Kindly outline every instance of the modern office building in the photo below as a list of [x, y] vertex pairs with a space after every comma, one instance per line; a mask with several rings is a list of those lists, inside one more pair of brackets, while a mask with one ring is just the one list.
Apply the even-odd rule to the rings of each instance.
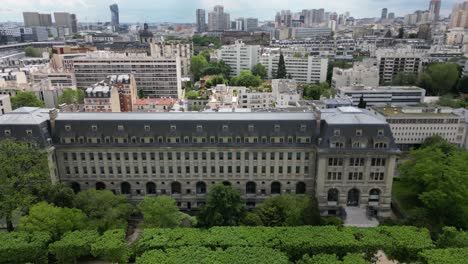
[[173, 98], [182, 98], [181, 71], [181, 62], [179, 57], [167, 58], [158, 58], [141, 54], [130, 54], [106, 52], [95, 52], [89, 53], [83, 56], [73, 58], [73, 65], [78, 87], [86, 88], [105, 79], [111, 75], [119, 75], [133, 73], [135, 77], [136, 83], [138, 90], [143, 90], [146, 96], [156, 98], [168, 97]]
[[333, 72], [331, 86], [333, 88], [337, 88], [356, 85], [372, 86], [374, 87], [379, 85], [379, 69], [377, 66], [365, 65], [356, 63], [352, 68], [346, 69], [337, 68], [333, 68]]
[[230, 76], [234, 76], [239, 75], [242, 70], [250, 70], [259, 62], [260, 46], [258, 45], [246, 45], [241, 41], [237, 41], [232, 45], [225, 45], [220, 48], [217, 52], [217, 58], [224, 61], [228, 65], [231, 67], [231, 71]]
[[348, 97], [353, 100], [354, 106], [358, 105], [362, 96], [367, 105], [368, 106], [379, 106], [392, 105], [396, 106], [415, 105], [423, 103], [425, 98], [426, 90], [415, 86], [390, 86], [368, 87], [357, 85], [359, 86], [343, 87], [337, 88], [337, 95], [340, 97]]
[[381, 14], [381, 18], [382, 20], [387, 19], [388, 11], [388, 9], [387, 8], [383, 8]]
[[42, 26], [50, 27], [53, 26], [52, 19], [52, 18], [51, 14], [39, 14], [40, 24]]
[[374, 115], [358, 109], [347, 107], [314, 112], [252, 113], [60, 113], [34, 108], [25, 108], [0, 116], [0, 138], [14, 138], [35, 143], [48, 149], [50, 154], [52, 178], [70, 186], [76, 191], [91, 189], [105, 189], [124, 195], [133, 200], [140, 200], [147, 195], [172, 195], [181, 209], [196, 209], [203, 205], [212, 185], [224, 183], [240, 191], [248, 206], [252, 208], [265, 199], [277, 194], [290, 193], [304, 194], [317, 197], [322, 215], [334, 215], [339, 213], [341, 207], [352, 206], [371, 209], [381, 216], [390, 216], [392, 183], [398, 151], [388, 124]]
[[463, 148], [467, 132], [461, 116], [454, 113], [454, 109], [446, 107], [396, 107], [388, 106], [373, 109], [379, 114], [384, 117], [389, 124], [396, 142], [401, 150], [409, 151], [412, 148], [421, 146], [427, 138], [438, 135], [448, 142]]
[[303, 27], [299, 27], [297, 28], [293, 28], [292, 30], [292, 34], [290, 38], [295, 39], [305, 39], [309, 38], [326, 37], [330, 37], [332, 34], [332, 29], [328, 27], [311, 27], [307, 28]]
[[[328, 59], [316, 56], [308, 55], [302, 55], [300, 56], [292, 54], [290, 55], [284, 55], [287, 77], [301, 83], [318, 83], [325, 82], [326, 80], [328, 64]], [[259, 61], [262, 65], [266, 67], [268, 74], [268, 78], [275, 78], [275, 74], [277, 71], [280, 55], [280, 54], [271, 52], [262, 54]]]
[[218, 31], [229, 30], [231, 27], [230, 19], [230, 15], [229, 14], [224, 12], [224, 7], [220, 5], [214, 6], [214, 10], [208, 13], [208, 31]]
[[41, 14], [40, 14], [37, 12], [23, 12], [23, 14], [24, 26], [27, 27], [46, 26], [47, 25], [43, 25], [42, 26], [41, 21], [45, 22], [43, 21], [45, 20], [41, 20]]
[[113, 4], [109, 6], [111, 14], [111, 23], [114, 32], [118, 32], [119, 30], [119, 9], [117, 4]]
[[201, 33], [206, 32], [207, 28], [206, 19], [206, 13], [205, 9], [197, 9], [196, 12], [196, 32]]
[[61, 27], [68, 28], [71, 34], [72, 33], [77, 33], [77, 22], [76, 15], [65, 12], [54, 12], [55, 25]]
[[429, 4], [429, 12], [434, 15], [434, 20], [437, 21], [440, 19], [441, 1], [442, 0], [431, 0]]
[[258, 29], [258, 19], [256, 18], [246, 18], [244, 19], [243, 20], [243, 29], [241, 30], [248, 32], [252, 32]]

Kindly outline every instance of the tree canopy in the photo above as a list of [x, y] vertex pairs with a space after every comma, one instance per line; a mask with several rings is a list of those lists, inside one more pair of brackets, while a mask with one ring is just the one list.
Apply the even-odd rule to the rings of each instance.
[[420, 81], [420, 85], [427, 90], [429, 94], [438, 96], [447, 94], [454, 90], [456, 85], [459, 78], [459, 73], [458, 66], [453, 63], [434, 63], [429, 66], [426, 72], [421, 75]]
[[194, 223], [194, 218], [191, 217], [179, 211], [174, 198], [167, 196], [160, 196], [156, 197], [145, 197], [143, 201], [138, 204], [138, 208], [143, 215], [144, 223], [145, 227], [154, 228], [172, 228], [185, 226], [183, 220], [186, 219]]
[[319, 100], [321, 96], [327, 94], [329, 91], [329, 87], [328, 83], [324, 82], [326, 83], [316, 84], [305, 84], [303, 87], [303, 95], [304, 99], [309, 100]]
[[261, 77], [259, 76], [254, 76], [251, 71], [243, 70], [240, 73], [240, 75], [236, 76], [231, 79], [230, 84], [232, 86], [238, 86], [253, 87], [257, 87], [261, 85], [263, 81]]
[[88, 189], [90, 190], [83, 191], [77, 194], [75, 200], [75, 206], [83, 211], [89, 218], [89, 225], [96, 228], [100, 233], [110, 229], [119, 229], [127, 227], [127, 221], [129, 218], [132, 211], [132, 206], [124, 196], [114, 194], [110, 191], [106, 190], [102, 190]]
[[227, 84], [230, 82], [227, 79], [226, 80], [222, 74], [218, 74], [211, 77], [206, 81], [205, 86], [207, 88], [213, 87], [218, 85], [219, 84]]
[[28, 57], [41, 57], [41, 54], [39, 50], [35, 48], [31, 47], [33, 46], [30, 46], [26, 47], [24, 51], [25, 51], [25, 55]]
[[219, 38], [215, 36], [206, 36], [194, 35], [192, 38], [192, 39], [194, 46], [208, 46], [211, 44], [212, 44], [217, 48], [221, 47], [221, 43]]
[[239, 224], [243, 218], [246, 209], [245, 202], [238, 191], [234, 189], [230, 186], [226, 186], [222, 184], [219, 184], [212, 187], [207, 196], [206, 203], [199, 212], [198, 217], [199, 224], [204, 227], [221, 226], [235, 226]]
[[457, 88], [458, 92], [462, 93], [463, 94], [468, 94], [468, 76], [466, 75], [459, 80]]
[[204, 73], [205, 68], [208, 66], [208, 62], [204, 55], [196, 55], [191, 58], [191, 63], [190, 68], [191, 66], [191, 71], [194, 77], [195, 82], [196, 81], [200, 79]]
[[276, 74], [276, 78], [279, 79], [285, 79], [287, 76], [287, 72], [284, 57], [282, 53], [281, 53], [279, 58], [277, 71]]
[[61, 104], [83, 104], [84, 102], [84, 91], [79, 89], [65, 89], [62, 94], [58, 97], [58, 103]]
[[21, 92], [14, 95], [16, 96], [11, 97], [12, 108], [15, 109], [22, 107], [45, 107], [45, 104], [41, 101], [38, 98], [34, 92]]
[[224, 62], [223, 60], [221, 60], [217, 61], [209, 62], [207, 66], [202, 70], [202, 75], [223, 75], [226, 79], [230, 74], [231, 69], [229, 65]]
[[259, 63], [254, 66], [253, 66], [251, 71], [254, 76], [258, 76], [262, 78], [263, 80], [267, 78], [268, 74], [267, 70], [265, 66]]
[[49, 233], [54, 240], [58, 240], [64, 233], [71, 231], [79, 230], [87, 228], [87, 217], [81, 210], [74, 208], [66, 208], [56, 207], [45, 202], [41, 202], [32, 206], [29, 211], [28, 215], [21, 217], [19, 222], [18, 229], [22, 231], [32, 232], [45, 231]]
[[408, 73], [400, 72], [402, 73], [398, 73], [393, 79], [391, 83], [391, 85], [398, 86], [412, 86], [417, 84], [418, 82], [418, 77], [416, 74], [412, 73]]
[[461, 150], [448, 143], [443, 141], [439, 138], [429, 139], [420, 149], [411, 151], [408, 161], [401, 165], [400, 170], [402, 184], [406, 190], [410, 216], [416, 224], [425, 226], [435, 232], [439, 231], [443, 226], [447, 225], [465, 229], [468, 228], [468, 206], [466, 202], [468, 199], [468, 170], [468, 151]]
[[17, 210], [26, 210], [31, 204], [37, 200], [35, 193], [39, 193], [41, 190], [50, 185], [49, 171], [48, 167], [47, 154], [41, 149], [29, 146], [23, 142], [18, 142], [9, 139], [0, 141], [0, 218], [5, 216], [7, 223], [8, 229], [12, 231], [12, 214]]

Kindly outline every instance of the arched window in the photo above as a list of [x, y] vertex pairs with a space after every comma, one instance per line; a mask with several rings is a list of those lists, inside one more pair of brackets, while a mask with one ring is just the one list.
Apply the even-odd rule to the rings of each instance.
[[231, 186], [231, 183], [228, 181], [224, 181], [221, 183], [225, 186]]
[[273, 182], [271, 185], [271, 194], [280, 194], [281, 192], [281, 184], [278, 182]]
[[328, 192], [328, 196], [327, 200], [330, 202], [338, 202], [339, 198], [339, 191], [336, 189], [330, 189]]
[[104, 190], [106, 189], [106, 185], [102, 182], [97, 182], [95, 186], [96, 190]]
[[80, 193], [81, 188], [79, 183], [75, 182], [72, 182], [70, 186], [71, 188], [74, 192], [76, 195], [79, 191]]
[[196, 193], [199, 194], [206, 194], [207, 190], [206, 188], [206, 184], [203, 182], [197, 182], [196, 187]]
[[125, 194], [127, 195], [131, 194], [131, 186], [128, 182], [125, 182], [121, 183], [121, 194]]
[[171, 185], [171, 194], [181, 194], [181, 184], [178, 182], [173, 182]]
[[298, 182], [296, 185], [296, 194], [305, 194], [306, 190], [306, 184], [303, 182]]
[[257, 183], [249, 181], [251, 182], [247, 182], [246, 187], [246, 194], [256, 194], [256, 184]]
[[359, 190], [354, 188], [355, 189], [351, 189], [348, 193], [348, 198], [347, 205], [350, 206], [359, 206], [360, 198], [360, 194]]
[[156, 194], [156, 184], [152, 182], [148, 182], [146, 185], [146, 194]]
[[378, 189], [372, 189], [369, 194], [369, 202], [379, 202], [380, 198], [380, 190]]

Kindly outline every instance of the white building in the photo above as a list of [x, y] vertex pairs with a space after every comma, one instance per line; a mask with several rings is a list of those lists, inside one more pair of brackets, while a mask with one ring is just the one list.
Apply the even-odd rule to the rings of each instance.
[[272, 82], [272, 86], [271, 91], [257, 90], [244, 87], [226, 87], [227, 90], [232, 90], [237, 96], [237, 108], [260, 109], [285, 108], [298, 106], [298, 102], [302, 99], [301, 95], [298, 91], [298, 86], [296, 81], [287, 79], [274, 79]]
[[384, 117], [389, 124], [396, 142], [402, 150], [408, 150], [413, 147], [423, 144], [426, 139], [432, 136], [439, 135], [448, 142], [456, 145], [460, 147], [464, 147], [466, 136], [466, 128], [462, 117], [454, 113], [453, 108], [441, 107], [396, 107], [388, 106], [374, 109], [376, 113]]
[[0, 115], [2, 115], [6, 113], [11, 112], [12, 110], [10, 98], [10, 96], [6, 94], [0, 94]]
[[301, 99], [301, 94], [298, 92], [297, 83], [296, 81], [287, 79], [273, 79], [272, 82], [272, 92], [276, 101], [275, 107], [280, 108], [295, 107]]
[[337, 95], [340, 97], [350, 97], [353, 101], [354, 105], [357, 106], [362, 96], [367, 105], [367, 106], [384, 105], [397, 105], [401, 106], [410, 105], [416, 105], [424, 102], [424, 98], [426, 93], [424, 89], [414, 86], [382, 86], [376, 87], [354, 86], [349, 87], [343, 87], [337, 88]]
[[136, 83], [138, 90], [143, 90], [146, 96], [154, 98], [161, 98], [165, 97], [172, 98], [182, 98], [181, 69], [181, 61], [179, 57], [167, 58], [157, 58], [149, 56], [145, 54], [127, 54], [107, 52], [95, 52], [89, 53], [82, 57], [73, 58], [73, 65], [78, 87], [88, 87], [104, 79], [110, 75], [119, 75], [133, 73], [135, 77]]
[[224, 7], [220, 5], [218, 5], [214, 7], [213, 11], [208, 13], [208, 31], [219, 31], [226, 30], [230, 28], [230, 16], [229, 14], [224, 12]]
[[333, 69], [332, 83], [331, 84], [332, 88], [336, 88], [355, 85], [360, 84], [366, 86], [379, 86], [379, 68], [376, 66], [371, 66], [367, 67], [366, 65], [360, 64], [355, 64], [352, 68], [348, 69], [334, 68]]
[[[301, 56], [293, 55], [285, 55], [284, 58], [286, 67], [287, 77], [301, 83], [318, 83], [325, 82], [326, 80], [328, 64], [328, 59], [320, 57], [310, 56], [305, 55]], [[276, 77], [275, 74], [277, 71], [280, 54], [276, 53], [265, 53], [260, 58], [260, 63], [266, 67], [268, 72], [268, 78], [272, 79]]]
[[258, 63], [260, 51], [260, 46], [256, 45], [246, 45], [240, 41], [236, 41], [236, 43], [232, 45], [226, 45], [219, 49], [217, 55], [218, 59], [222, 60], [231, 67], [231, 76], [239, 75], [242, 70], [250, 70]]

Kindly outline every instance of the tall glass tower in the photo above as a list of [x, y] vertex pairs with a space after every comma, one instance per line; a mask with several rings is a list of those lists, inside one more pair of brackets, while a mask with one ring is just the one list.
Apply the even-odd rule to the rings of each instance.
[[119, 31], [119, 11], [118, 6], [117, 4], [113, 4], [109, 6], [111, 13], [111, 24], [113, 28], [113, 31]]

